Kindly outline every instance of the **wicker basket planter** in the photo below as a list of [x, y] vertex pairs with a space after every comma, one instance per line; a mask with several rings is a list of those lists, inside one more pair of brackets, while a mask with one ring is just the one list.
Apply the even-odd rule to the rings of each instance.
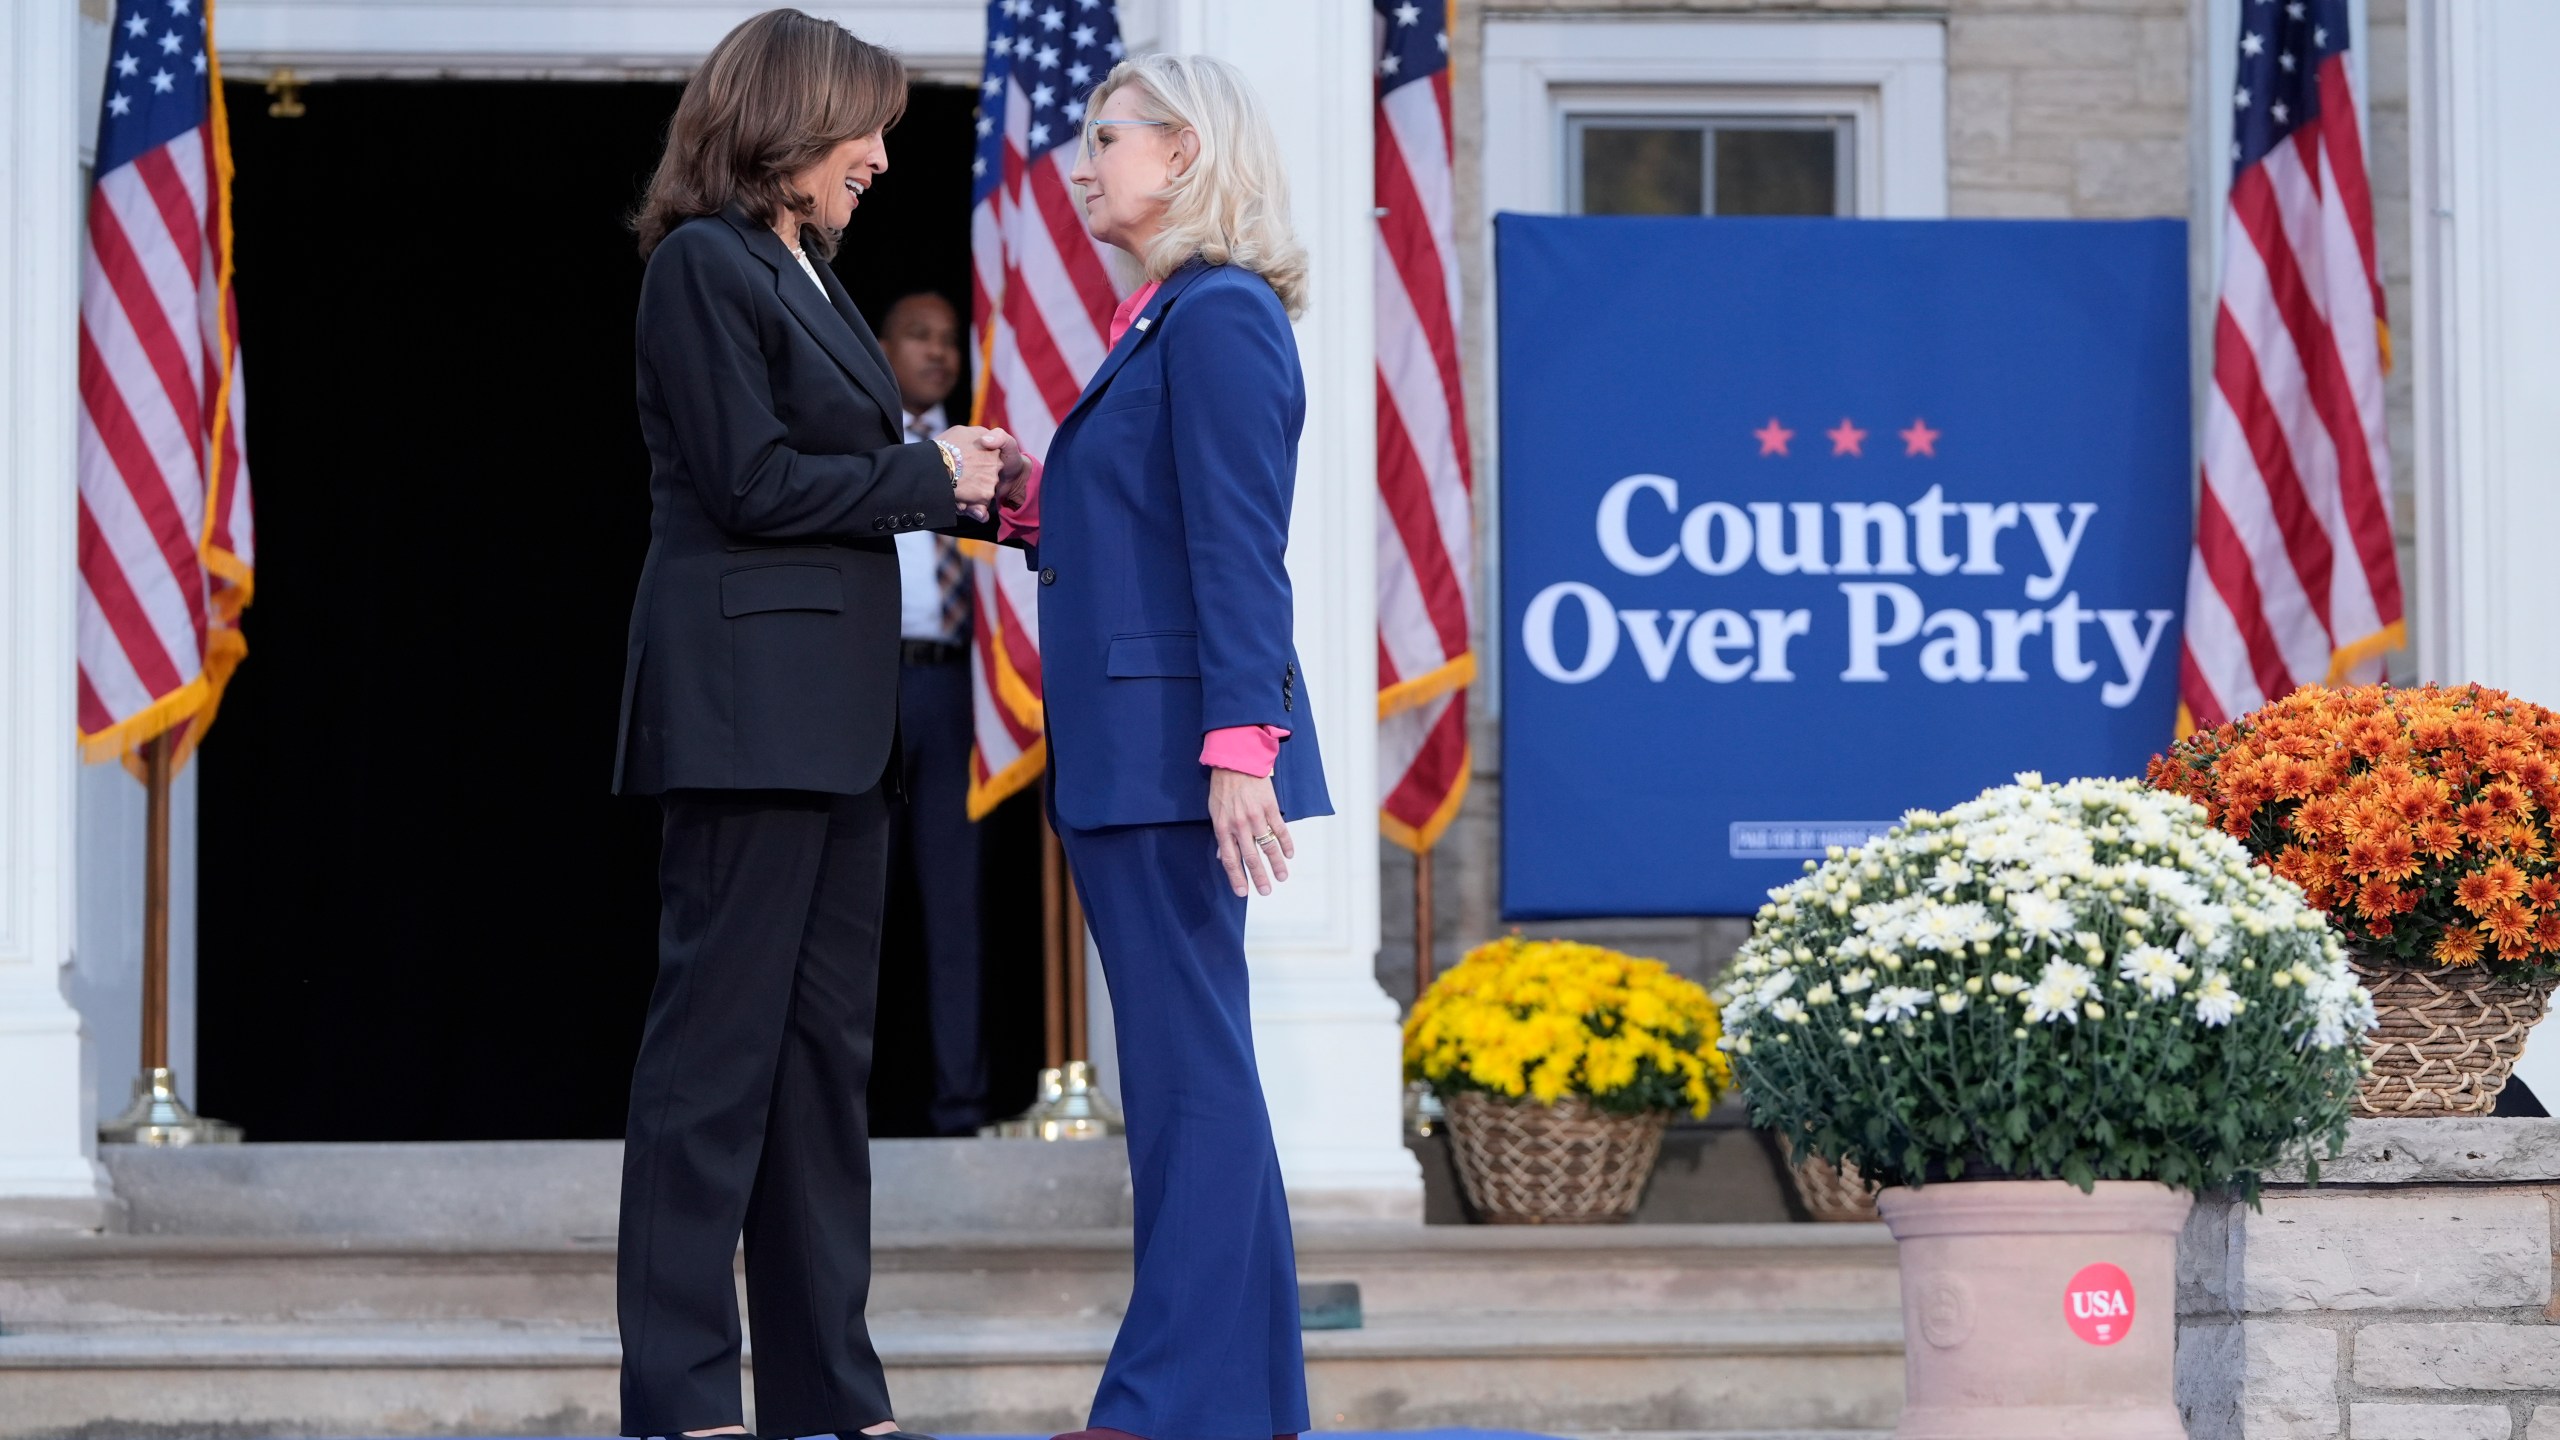
[[1874, 1222], [1880, 1219], [1875, 1188], [1852, 1166], [1834, 1164], [1814, 1157], [1796, 1155], [1791, 1144], [1781, 1135], [1778, 1142], [1794, 1184], [1807, 1213], [1817, 1222], [1840, 1223]]
[[2379, 1023], [2366, 1042], [2373, 1070], [2358, 1086], [2355, 1111], [2362, 1116], [2405, 1118], [2489, 1115], [2522, 1052], [2528, 1034], [2543, 1015], [2552, 984], [2512, 984], [2495, 979], [2483, 966], [2423, 967], [2351, 957], [2351, 963], [2374, 1000]]
[[1506, 1102], [1478, 1092], [1460, 1092], [1443, 1097], [1458, 1171], [1466, 1195], [1486, 1222], [1497, 1224], [1618, 1223], [1632, 1217], [1657, 1158], [1669, 1116], [1661, 1111], [1621, 1117], [1598, 1111], [1583, 1099], [1571, 1096], [1552, 1106]]

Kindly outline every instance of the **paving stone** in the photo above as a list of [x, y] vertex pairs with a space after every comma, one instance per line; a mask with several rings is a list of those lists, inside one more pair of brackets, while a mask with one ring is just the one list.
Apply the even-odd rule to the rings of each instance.
[[2234, 1324], [2183, 1325], [2178, 1338], [2175, 1385], [2176, 1400], [2192, 1440], [2328, 1440], [2341, 1434], [2342, 1418], [2338, 1397], [2338, 1333], [2315, 1325], [2281, 1321], [2250, 1321]]
[[2524, 1440], [2560, 1440], [2560, 1404], [2540, 1404], [2535, 1407], [2524, 1434]]
[[2513, 1416], [2503, 1405], [2450, 1404], [2358, 1403], [2351, 1405], [2351, 1423], [2354, 1440], [2509, 1440], [2513, 1432]]
[[2074, 214], [2096, 217], [2183, 216], [2188, 203], [2187, 142], [2180, 138], [2092, 138], [2081, 141], [2075, 151]]
[[[2351, 1122], [2347, 1146], [2340, 1157], [2322, 1162], [2321, 1179], [2323, 1184], [2391, 1184], [2469, 1182], [2513, 1183], [2560, 1179], [2560, 1119], [2492, 1118], [2372, 1119]], [[2301, 1182], [2302, 1167], [2290, 1163], [2271, 1168], [2264, 1178], [2271, 1184]], [[2377, 171], [2377, 189], [2389, 171]], [[2405, 171], [2399, 181], [2405, 196]]]
[[2552, 1298], [2551, 1213], [2541, 1195], [2520, 1191], [2436, 1191], [2407, 1196], [2336, 1192], [2268, 1195], [2263, 1213], [2234, 1216], [2239, 1233], [2227, 1252], [2239, 1275], [2225, 1278], [2224, 1287], [2244, 1313], [2377, 1310], [2465, 1310], [2548, 1305]]
[[2365, 1326], [2354, 1338], [2354, 1379], [2360, 1387], [2384, 1390], [2426, 1391], [2431, 1390], [2510, 1391], [2560, 1389], [2560, 1327], [2482, 1322], [2436, 1322], [2432, 1323], [2378, 1323]]
[[1956, 13], [1949, 20], [1948, 53], [1950, 67], [2001, 66], [2042, 69], [2058, 66], [2119, 67], [2140, 43], [2139, 23], [2133, 16], [2102, 13], [2023, 13], [2001, 14]]
[[2005, 155], [2010, 147], [2013, 73], [2003, 70], [1952, 71], [1948, 78], [1948, 140], [1950, 160], [1993, 160]]

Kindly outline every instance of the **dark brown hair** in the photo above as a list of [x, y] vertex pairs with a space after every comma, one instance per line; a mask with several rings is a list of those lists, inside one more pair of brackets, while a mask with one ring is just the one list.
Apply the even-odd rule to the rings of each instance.
[[[678, 225], [736, 203], [761, 222], [786, 205], [806, 218], [815, 212], [816, 198], [794, 193], [788, 179], [845, 141], [884, 130], [902, 115], [907, 102], [906, 71], [898, 57], [835, 24], [788, 8], [764, 12], [740, 24], [716, 45], [689, 81], [673, 117], [665, 151], [633, 221], [644, 258]], [[833, 256], [838, 236], [813, 223], [803, 223], [802, 245], [822, 256]]]

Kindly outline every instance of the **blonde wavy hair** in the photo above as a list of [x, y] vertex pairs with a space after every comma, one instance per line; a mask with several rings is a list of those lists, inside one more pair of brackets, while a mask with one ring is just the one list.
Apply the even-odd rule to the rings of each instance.
[[1231, 264], [1258, 274], [1272, 287], [1293, 320], [1306, 309], [1307, 253], [1290, 226], [1287, 180], [1275, 131], [1241, 72], [1229, 63], [1207, 56], [1150, 55], [1124, 61], [1113, 69], [1087, 102], [1087, 138], [1090, 143], [1092, 119], [1116, 91], [1131, 86], [1144, 118], [1166, 122], [1168, 135], [1189, 129], [1198, 139], [1198, 159], [1162, 192], [1167, 201], [1164, 226], [1138, 260], [1148, 280], [1165, 279], [1195, 254], [1212, 264]]

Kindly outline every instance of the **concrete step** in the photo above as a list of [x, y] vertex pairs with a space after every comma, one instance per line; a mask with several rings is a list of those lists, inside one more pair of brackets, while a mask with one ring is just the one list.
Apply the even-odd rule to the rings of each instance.
[[[620, 1148], [577, 1144], [433, 1146], [254, 1146], [183, 1153], [107, 1147], [104, 1158], [130, 1210], [130, 1234], [90, 1237], [0, 1236], [0, 1440], [196, 1440], [203, 1436], [610, 1435], [618, 1425], [612, 1231]], [[1319, 1428], [1495, 1427], [1551, 1433], [1809, 1440], [1883, 1430], [1900, 1410], [1901, 1350], [1895, 1251], [1881, 1227], [1738, 1223], [1532, 1228], [1387, 1225], [1307, 1220], [1297, 1233], [1301, 1277], [1360, 1286], [1363, 1328], [1305, 1335]], [[1081, 1426], [1130, 1285], [1126, 1157], [1117, 1142], [1050, 1146], [993, 1142], [884, 1142], [880, 1147], [873, 1327], [907, 1423], [938, 1433], [1046, 1434]]]
[[[0, 1335], [0, 1437], [117, 1436], [417, 1434], [601, 1435], [614, 1430], [616, 1339], [610, 1330], [484, 1325], [337, 1328], [242, 1326]], [[1890, 1424], [1900, 1404], [1899, 1324], [1890, 1316], [1770, 1313], [1750, 1316], [1493, 1315], [1391, 1322], [1306, 1336], [1311, 1397], [1319, 1428], [1392, 1429], [1491, 1424], [1538, 1431], [1693, 1431], [1873, 1429]], [[1112, 1338], [1110, 1321], [983, 1320], [930, 1322], [884, 1316], [873, 1329], [905, 1422], [933, 1433], [1020, 1433], [1063, 1431], [1080, 1425]]]
[[[614, 1251], [603, 1242], [473, 1244], [462, 1241], [128, 1235], [0, 1237], [0, 1331], [261, 1324], [346, 1325], [472, 1322], [607, 1328], [614, 1323]], [[1496, 1313], [1753, 1314], [1765, 1311], [1894, 1313], [1899, 1305], [1894, 1250], [1879, 1226], [1672, 1226], [1530, 1229], [1308, 1225], [1298, 1232], [1300, 1273], [1307, 1282], [1353, 1281], [1371, 1321]], [[879, 1236], [870, 1311], [876, 1316], [1074, 1319], [1117, 1316], [1130, 1286], [1129, 1236], [1122, 1230], [1075, 1230]]]
[[[288, 1143], [201, 1147], [100, 1146], [99, 1157], [127, 1211], [126, 1227], [135, 1234], [547, 1241], [612, 1240], [618, 1211], [622, 1146], [617, 1140], [368, 1144]], [[1125, 1227], [1131, 1221], [1126, 1146], [1118, 1139], [1063, 1143], [953, 1139], [872, 1142], [874, 1228], [886, 1232]]]

